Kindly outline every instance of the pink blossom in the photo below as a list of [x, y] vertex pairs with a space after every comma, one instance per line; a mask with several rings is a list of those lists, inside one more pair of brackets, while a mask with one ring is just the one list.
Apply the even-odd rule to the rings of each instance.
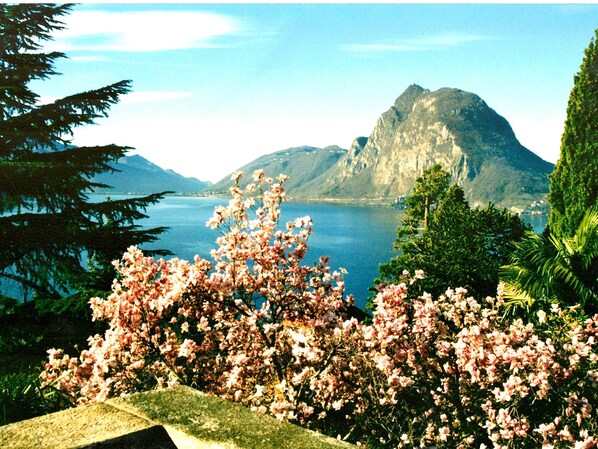
[[598, 447], [595, 435], [598, 400], [598, 315], [581, 321], [556, 305], [537, 315], [540, 325], [503, 318], [501, 290], [496, 298], [473, 299], [464, 288], [449, 289], [440, 297], [410, 295], [409, 289], [425, 275], [417, 269], [412, 277], [405, 271], [403, 283], [380, 285], [374, 301], [375, 308], [370, 325], [347, 319], [346, 308], [353, 298], [344, 296], [344, 270], [332, 270], [324, 256], [314, 265], [303, 264], [312, 227], [311, 218], [303, 217], [279, 227], [280, 206], [285, 200], [284, 177], [277, 177], [279, 185], [261, 171], [253, 174], [254, 185], [240, 187], [241, 174], [234, 174], [229, 206], [218, 206], [208, 224], [221, 232], [209, 261], [197, 255], [192, 263], [178, 259], [154, 260], [132, 246], [114, 266], [118, 275], [107, 298], [90, 299], [93, 319], [106, 322], [107, 330], [101, 335], [92, 336], [78, 357], [73, 357], [51, 348], [41, 380], [70, 396], [74, 402], [85, 403], [142, 390], [183, 383], [246, 405], [256, 411], [311, 427], [328, 429], [343, 416], [348, 436], [361, 429], [356, 441], [377, 440], [399, 447], [467, 448]]

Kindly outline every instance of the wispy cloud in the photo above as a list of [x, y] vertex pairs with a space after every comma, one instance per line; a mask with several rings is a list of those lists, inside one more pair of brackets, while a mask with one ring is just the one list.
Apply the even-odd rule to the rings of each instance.
[[408, 38], [392, 42], [378, 43], [372, 43], [350, 44], [343, 46], [344, 50], [352, 52], [370, 53], [375, 52], [406, 52], [429, 51], [442, 50], [468, 43], [494, 39], [488, 36], [473, 34], [440, 34], [436, 35], [425, 35], [415, 38]]
[[115, 51], [138, 52], [160, 51], [207, 47], [211, 48], [222, 46], [221, 38], [242, 33], [243, 27], [239, 21], [229, 16], [197, 11], [157, 11], [118, 12], [102, 11], [75, 11], [64, 19], [66, 28], [55, 35], [54, 47], [63, 51]]

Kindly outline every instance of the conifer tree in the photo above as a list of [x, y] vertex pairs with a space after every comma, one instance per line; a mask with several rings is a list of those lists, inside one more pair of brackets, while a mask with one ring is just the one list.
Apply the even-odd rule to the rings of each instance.
[[163, 193], [139, 198], [95, 203], [90, 201], [88, 194], [96, 187], [108, 187], [91, 181], [93, 175], [113, 169], [109, 165], [122, 157], [130, 148], [116, 145], [80, 147], [71, 145], [74, 127], [93, 124], [97, 118], [106, 116], [109, 110], [130, 88], [130, 81], [121, 81], [105, 87], [71, 95], [47, 104], [40, 104], [39, 95], [30, 89], [30, 82], [45, 79], [57, 74], [53, 63], [66, 55], [59, 52], [43, 52], [43, 43], [52, 39], [51, 33], [64, 28], [60, 18], [69, 12], [70, 5], [38, 4], [0, 4], [0, 241], [0, 283], [3, 295], [26, 299], [30, 297], [59, 298], [81, 288], [108, 289], [114, 273], [110, 266], [110, 261], [121, 256], [128, 246], [156, 240], [163, 228], [144, 230], [133, 222], [145, 217], [145, 207], [162, 199]]
[[[499, 267], [507, 262], [516, 242], [520, 240], [528, 228], [519, 217], [504, 209], [500, 209], [491, 204], [484, 208], [471, 208], [461, 187], [456, 184], [449, 185], [450, 175], [437, 164], [431, 170], [427, 170], [417, 182], [412, 194], [407, 200], [406, 218], [398, 228], [394, 249], [400, 253], [390, 260], [379, 265], [379, 276], [376, 283], [401, 282], [404, 269], [412, 274], [417, 270], [423, 270], [425, 277], [415, 287], [437, 296], [443, 294], [447, 288], [463, 287], [468, 289], [470, 294], [479, 297], [496, 294]], [[414, 219], [423, 220], [425, 215], [423, 206], [427, 191], [438, 192], [434, 196], [438, 205], [430, 212], [428, 225], [419, 232], [413, 232]], [[371, 303], [366, 307], [371, 309]]]
[[449, 188], [450, 182], [450, 174], [443, 168], [441, 164], [436, 163], [431, 167], [423, 171], [422, 175], [416, 179], [413, 191], [406, 201], [408, 216], [412, 218], [416, 221], [423, 221], [423, 225], [424, 229], [428, 227], [431, 215], [436, 207], [441, 201]]
[[561, 152], [560, 157], [551, 176], [549, 199], [551, 209], [549, 217], [549, 228], [553, 235], [564, 237], [573, 237], [586, 211], [597, 204], [598, 200], [598, 45], [598, 28], [594, 37], [585, 51], [585, 55], [579, 71], [574, 78], [574, 86], [570, 94], [564, 131], [561, 142]]

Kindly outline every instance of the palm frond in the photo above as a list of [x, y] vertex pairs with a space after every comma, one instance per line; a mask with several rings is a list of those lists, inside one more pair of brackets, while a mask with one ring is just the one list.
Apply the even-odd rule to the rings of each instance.
[[535, 300], [555, 301], [570, 305], [579, 304], [585, 309], [598, 307], [598, 208], [593, 208], [588, 210], [573, 237], [563, 238], [553, 235], [543, 236], [529, 231], [523, 240], [517, 243], [511, 257], [511, 263], [500, 268], [499, 273], [500, 278], [505, 284], [505, 298], [508, 309], [518, 308], [529, 309]]

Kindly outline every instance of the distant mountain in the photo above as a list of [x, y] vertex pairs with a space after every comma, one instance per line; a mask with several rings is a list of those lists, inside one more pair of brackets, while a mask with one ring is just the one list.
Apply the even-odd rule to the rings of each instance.
[[307, 199], [376, 200], [391, 200], [410, 193], [418, 176], [434, 163], [440, 163], [464, 189], [469, 200], [475, 204], [486, 204], [490, 201], [502, 206], [525, 206], [548, 192], [548, 175], [553, 169], [553, 164], [543, 160], [520, 144], [507, 120], [500, 116], [477, 95], [457, 89], [445, 88], [433, 92], [416, 85], [411, 85], [380, 118], [369, 137], [356, 139], [347, 153], [334, 168], [306, 183], [293, 192], [295, 196]]
[[[348, 151], [336, 146], [331, 146], [324, 148], [318, 148], [307, 146], [302, 147], [290, 148], [263, 156], [240, 168], [248, 177], [245, 181], [249, 181], [249, 177], [255, 170], [262, 169], [268, 176], [275, 177], [282, 173], [290, 177], [285, 186], [288, 192], [293, 192], [303, 185], [324, 174], [338, 163], [338, 162]], [[229, 188], [233, 185], [230, 175], [209, 187], [207, 191], [217, 194], [227, 194]]]
[[138, 155], [132, 155], [121, 158], [117, 163], [112, 165], [119, 171], [113, 173], [107, 172], [96, 175], [92, 181], [106, 184], [114, 188], [98, 190], [98, 192], [146, 194], [167, 191], [172, 191], [176, 193], [187, 194], [196, 193], [201, 191], [210, 185], [210, 183], [201, 181], [195, 178], [189, 177], [185, 177], [171, 170], [165, 170], [156, 165], [144, 158]]

